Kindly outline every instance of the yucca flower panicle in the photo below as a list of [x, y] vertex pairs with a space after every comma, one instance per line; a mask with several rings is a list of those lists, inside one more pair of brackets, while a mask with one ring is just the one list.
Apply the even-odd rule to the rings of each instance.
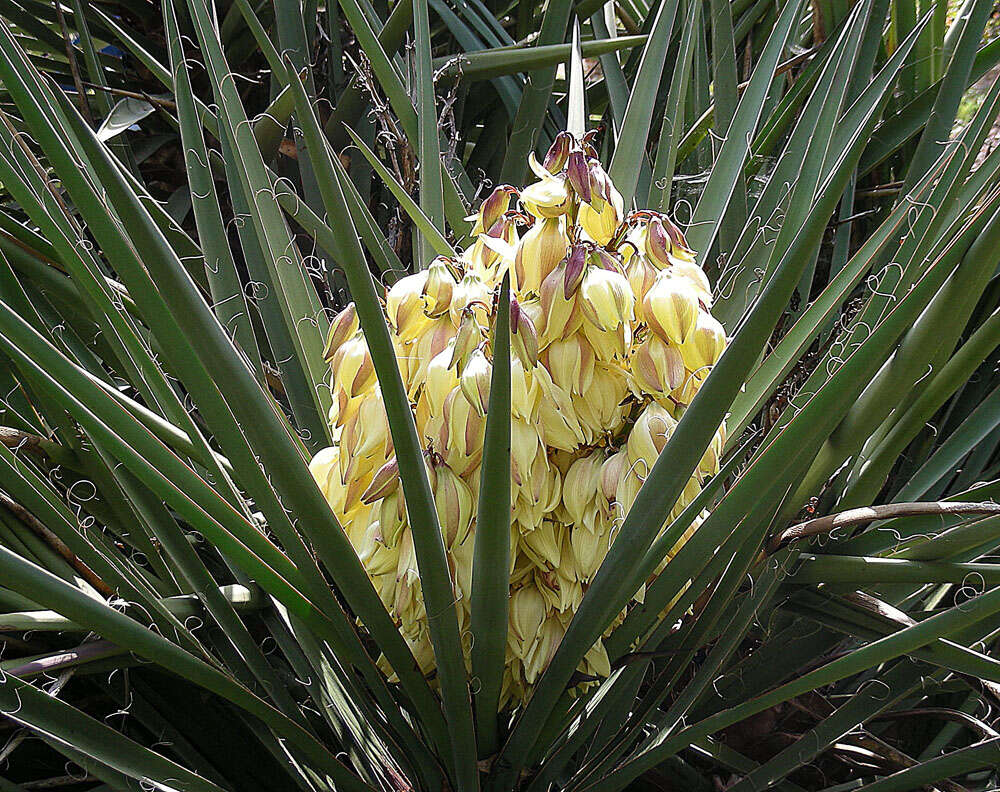
[[[520, 191], [505, 184], [492, 191], [472, 218], [474, 242], [454, 259], [438, 257], [426, 269], [397, 281], [385, 294], [385, 311], [404, 384], [411, 400], [456, 591], [459, 625], [468, 627], [477, 502], [493, 368], [492, 342], [499, 291], [505, 273], [511, 275], [511, 512], [510, 611], [502, 705], [512, 707], [523, 702], [554, 653], [582, 597], [613, 542], [616, 530], [672, 433], [680, 415], [726, 346], [725, 331], [711, 315], [711, 288], [680, 230], [661, 212], [638, 211], [625, 215], [622, 198], [596, 156], [590, 134], [581, 141], [561, 132], [542, 162], [529, 159], [536, 180]], [[325, 355], [330, 363], [335, 397], [330, 419], [335, 443], [314, 458], [312, 472], [427, 676], [433, 677], [433, 655], [398, 469], [372, 363], [352, 304], [334, 318]], [[702, 478], [717, 472], [725, 434], [723, 426], [669, 516], [676, 516], [700, 491]], [[602, 641], [596, 642], [578, 670], [588, 678], [607, 676], [611, 665]]]

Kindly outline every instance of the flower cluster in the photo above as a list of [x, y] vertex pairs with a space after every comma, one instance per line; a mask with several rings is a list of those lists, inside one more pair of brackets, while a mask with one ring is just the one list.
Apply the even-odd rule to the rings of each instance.
[[[439, 257], [425, 270], [397, 281], [385, 296], [385, 312], [393, 337], [399, 368], [412, 405], [453, 574], [459, 621], [468, 642], [473, 551], [485, 425], [493, 366], [492, 336], [499, 285], [507, 272], [511, 283], [511, 450], [510, 611], [503, 695], [506, 707], [522, 703], [551, 658], [621, 522], [685, 408], [725, 348], [725, 331], [710, 314], [712, 291], [682, 234], [664, 214], [640, 211], [625, 215], [623, 202], [588, 141], [561, 133], [542, 163], [530, 161], [538, 180], [520, 192], [505, 185], [494, 190], [474, 217], [473, 244], [456, 260]], [[366, 342], [351, 304], [333, 321], [326, 354], [332, 368], [334, 446], [321, 451], [312, 462], [312, 472], [425, 673], [432, 675], [434, 664], [415, 553], [386, 415]], [[667, 520], [672, 519], [699, 492], [703, 477], [716, 473], [725, 432], [722, 427]], [[600, 640], [589, 652], [579, 670], [586, 675], [608, 675], [610, 661]]]

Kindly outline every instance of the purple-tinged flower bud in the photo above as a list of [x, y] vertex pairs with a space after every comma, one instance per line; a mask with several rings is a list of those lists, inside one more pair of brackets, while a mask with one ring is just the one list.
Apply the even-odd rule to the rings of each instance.
[[662, 269], [670, 263], [671, 242], [667, 231], [659, 217], [653, 217], [647, 225], [645, 239], [645, 251], [647, 255], [658, 269]]
[[526, 312], [522, 310], [516, 299], [511, 297], [511, 315], [512, 349], [526, 371], [537, 365], [538, 357], [538, 334], [533, 322]]
[[570, 184], [581, 200], [585, 203], [591, 203], [591, 180], [585, 156], [581, 150], [577, 149], [569, 154], [567, 166], [567, 177]]
[[566, 132], [559, 132], [544, 158], [543, 165], [549, 172], [555, 174], [562, 170], [566, 162], [573, 140], [571, 135]]
[[571, 250], [566, 262], [566, 266], [564, 280], [564, 297], [567, 301], [575, 294], [582, 281], [586, 265], [587, 255], [587, 251], [585, 247], [581, 245], [575, 245]]
[[[516, 189], [509, 185], [500, 185], [494, 189], [481, 205], [473, 235], [491, 230], [499, 219], [509, 210], [512, 196], [517, 194]], [[498, 237], [498, 234], [490, 234]]]

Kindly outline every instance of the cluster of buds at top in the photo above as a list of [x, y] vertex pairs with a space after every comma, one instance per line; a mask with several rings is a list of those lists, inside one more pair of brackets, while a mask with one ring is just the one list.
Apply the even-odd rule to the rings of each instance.
[[[725, 331], [711, 315], [712, 289], [680, 231], [665, 214], [642, 211], [625, 214], [621, 197], [598, 160], [589, 136], [580, 141], [562, 132], [542, 162], [529, 160], [537, 180], [519, 192], [508, 185], [495, 188], [472, 218], [474, 242], [456, 259], [437, 258], [426, 269], [396, 282], [384, 298], [401, 377], [410, 398], [453, 576], [458, 619], [468, 637], [473, 551], [484, 436], [494, 357], [492, 344], [499, 286], [508, 272], [511, 286], [511, 463], [510, 610], [503, 701], [509, 707], [524, 701], [555, 651], [574, 612], [614, 539], [616, 530], [673, 431], [679, 417], [725, 349]], [[433, 680], [434, 664], [411, 532], [381, 394], [353, 306], [348, 306], [332, 323], [326, 353], [332, 372], [334, 445], [315, 456], [311, 470], [425, 673]], [[661, 516], [665, 526], [699, 493], [704, 478], [716, 473], [726, 435], [722, 426], [670, 514]], [[610, 660], [600, 639], [578, 669], [592, 677], [609, 674]]]

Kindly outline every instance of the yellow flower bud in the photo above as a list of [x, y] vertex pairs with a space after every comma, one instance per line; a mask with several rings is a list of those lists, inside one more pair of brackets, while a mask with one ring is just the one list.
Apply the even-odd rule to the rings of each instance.
[[478, 212], [469, 219], [475, 222], [470, 236], [475, 237], [480, 234], [489, 232], [500, 219], [510, 208], [511, 200], [513, 196], [517, 195], [517, 190], [509, 185], [499, 185], [491, 193], [483, 202]]
[[523, 367], [529, 369], [534, 367], [538, 360], [538, 335], [534, 324], [528, 312], [522, 309], [517, 300], [512, 297], [510, 308], [511, 348]]

